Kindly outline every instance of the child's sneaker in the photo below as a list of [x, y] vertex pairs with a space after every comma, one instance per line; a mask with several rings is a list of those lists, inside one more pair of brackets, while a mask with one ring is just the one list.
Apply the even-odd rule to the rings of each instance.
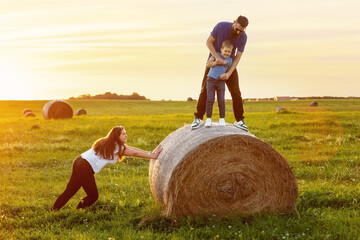
[[199, 118], [195, 118], [191, 126], [191, 129], [196, 129], [200, 127], [203, 122]]
[[207, 118], [205, 122], [205, 127], [211, 127], [212, 125], [212, 123], [211, 118]]
[[237, 122], [235, 120], [234, 126], [235, 126], [243, 130], [248, 131], [248, 127], [246, 125], [243, 120], [241, 120]]
[[220, 118], [219, 121], [219, 125], [222, 126], [226, 126], [226, 123], [224, 118]]

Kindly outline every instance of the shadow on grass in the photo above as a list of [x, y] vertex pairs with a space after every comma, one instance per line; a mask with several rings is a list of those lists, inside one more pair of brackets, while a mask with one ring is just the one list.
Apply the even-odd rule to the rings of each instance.
[[212, 216], [201, 216], [193, 218], [194, 217], [186, 217], [179, 219], [174, 219], [170, 217], [165, 216], [161, 214], [159, 214], [152, 216], [147, 216], [142, 218], [134, 219], [133, 224], [135, 228], [144, 229], [150, 228], [155, 232], [167, 232], [171, 230], [182, 228], [202, 228], [208, 226], [221, 225], [225, 226], [232, 225], [235, 223], [242, 225], [248, 224], [249, 226], [253, 222], [256, 217], [254, 216], [242, 216], [222, 217], [218, 217], [214, 215]]

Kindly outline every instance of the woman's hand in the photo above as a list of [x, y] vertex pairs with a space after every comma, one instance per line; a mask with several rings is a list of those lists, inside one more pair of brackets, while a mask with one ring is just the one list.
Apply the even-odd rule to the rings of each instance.
[[162, 145], [159, 145], [152, 151], [153, 159], [157, 159], [159, 155], [163, 149], [164, 148], [160, 146]]

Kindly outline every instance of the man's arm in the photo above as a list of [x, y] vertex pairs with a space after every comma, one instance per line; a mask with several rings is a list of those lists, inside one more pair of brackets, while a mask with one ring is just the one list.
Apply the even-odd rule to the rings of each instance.
[[236, 68], [238, 64], [240, 61], [242, 54], [242, 52], [237, 52], [237, 53], [229, 70], [225, 73], [220, 76], [220, 79], [223, 80], [227, 80], [231, 75]]
[[206, 42], [206, 46], [207, 46], [211, 54], [215, 59], [217, 64], [221, 65], [225, 65], [226, 63], [217, 53], [214, 46], [214, 42], [217, 40], [212, 36], [210, 34]]
[[217, 66], [215, 65], [219, 65], [218, 64], [213, 56], [211, 57], [210, 58], [207, 62], [206, 65], [207, 68], [211, 68]]

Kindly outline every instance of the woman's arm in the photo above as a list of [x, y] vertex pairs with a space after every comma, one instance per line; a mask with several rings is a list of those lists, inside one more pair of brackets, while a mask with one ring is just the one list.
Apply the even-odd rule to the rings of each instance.
[[159, 145], [151, 152], [150, 152], [134, 147], [129, 146], [125, 146], [124, 155], [126, 156], [130, 156], [143, 158], [150, 159], [157, 159], [157, 158], [162, 150], [163, 148]]

